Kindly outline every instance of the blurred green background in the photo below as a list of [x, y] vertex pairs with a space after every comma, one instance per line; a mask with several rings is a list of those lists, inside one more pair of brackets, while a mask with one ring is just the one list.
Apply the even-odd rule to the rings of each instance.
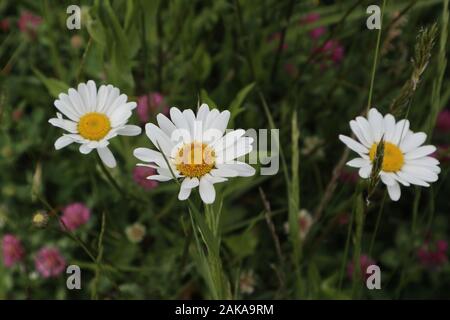
[[[448, 52], [444, 5], [442, 0], [388, 1], [384, 13], [378, 66], [373, 89], [373, 105], [385, 114], [411, 76], [417, 38], [421, 28], [437, 23], [436, 42], [428, 65], [414, 93], [409, 114], [413, 130], [430, 132], [430, 142], [439, 146], [438, 155], [442, 169], [439, 181], [427, 189], [403, 188], [400, 203], [383, 202], [384, 188], [377, 189], [366, 217], [362, 242], [363, 261], [374, 261], [382, 270], [381, 290], [368, 290], [364, 286], [355, 293], [348, 270], [354, 248], [349, 234], [355, 187], [355, 171], [337, 166], [345, 149], [337, 138], [340, 133], [349, 134], [348, 121], [362, 112], [366, 106], [378, 31], [366, 29], [367, 6], [376, 3], [381, 7], [382, 1], [201, 0], [139, 1], [22, 1], [2, 0], [0, 4], [0, 236], [11, 234], [20, 239], [23, 250], [20, 261], [10, 267], [0, 262], [0, 299], [149, 299], [197, 299], [210, 297], [192, 253], [193, 247], [187, 204], [177, 201], [178, 186], [169, 182], [145, 189], [132, 174], [137, 161], [131, 151], [138, 146], [151, 147], [146, 136], [116, 138], [111, 143], [119, 166], [110, 171], [117, 183], [142, 201], [125, 198], [112, 187], [96, 163], [94, 155], [82, 156], [74, 145], [56, 152], [53, 145], [62, 132], [47, 122], [56, 112], [53, 103], [58, 94], [90, 79], [99, 84], [114, 84], [134, 102], [147, 95], [148, 121], [154, 122], [155, 114], [168, 106], [195, 109], [199, 101], [233, 111], [231, 128], [278, 128], [285, 161], [277, 175], [233, 179], [219, 187], [221, 211], [222, 259], [235, 298], [263, 299], [448, 298], [450, 287], [450, 268], [447, 262], [449, 223], [448, 149], [450, 128], [446, 120], [450, 88], [444, 60]], [[45, 278], [34, 268], [37, 251], [46, 246], [56, 247], [67, 263], [80, 265], [82, 272], [82, 290], [67, 290], [65, 272], [53, 278]], [[70, 203], [83, 202], [91, 211], [90, 220], [71, 235], [62, 231], [56, 218]], [[285, 223], [302, 208], [312, 225], [301, 220], [299, 225], [304, 237], [296, 245], [286, 232]], [[72, 3], [81, 7], [81, 30], [68, 30], [66, 9]], [[49, 215], [49, 222], [41, 228], [33, 224], [33, 215], [39, 211]], [[125, 230], [136, 223], [145, 228], [145, 235], [136, 239]], [[80, 246], [81, 241], [96, 258], [103, 251], [99, 265]], [[143, 124], [142, 116], [134, 113], [131, 124]], [[371, 244], [380, 210], [381, 216], [373, 248]], [[103, 213], [105, 217], [104, 237], [100, 240]], [[155, 93], [163, 100], [152, 103]], [[328, 195], [333, 180], [337, 187]], [[351, 244], [346, 255], [346, 240]], [[296, 259], [294, 247], [301, 253]]]

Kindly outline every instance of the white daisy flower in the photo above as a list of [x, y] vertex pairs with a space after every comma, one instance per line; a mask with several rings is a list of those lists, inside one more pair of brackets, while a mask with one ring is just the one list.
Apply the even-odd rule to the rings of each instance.
[[207, 204], [214, 203], [216, 193], [213, 184], [226, 181], [230, 177], [254, 175], [255, 169], [249, 165], [236, 159], [251, 152], [253, 139], [244, 136], [245, 132], [243, 129], [232, 130], [224, 135], [230, 116], [230, 111], [220, 112], [216, 109], [209, 110], [208, 105], [202, 104], [196, 115], [189, 109], [181, 111], [173, 106], [170, 110], [170, 120], [162, 114], [157, 114], [157, 120], [159, 127], [151, 123], [146, 124], [146, 134], [159, 151], [143, 148], [134, 149], [134, 156], [140, 160], [152, 164], [137, 164], [156, 168], [158, 175], [148, 176], [148, 179], [160, 181], [169, 181], [174, 177], [182, 179], [180, 191], [178, 197], [180, 201], [188, 198], [192, 189], [198, 187], [202, 201]]
[[[57, 112], [57, 118], [53, 118], [49, 120], [52, 125], [63, 129], [67, 131], [64, 135], [55, 141], [55, 150], [61, 149], [75, 142], [80, 144], [79, 151], [83, 154], [87, 154], [96, 149], [101, 159], [105, 165], [111, 168], [116, 167], [116, 161], [112, 153], [108, 147], [110, 139], [118, 135], [131, 136], [135, 136], [141, 134], [141, 127], [126, 124], [136, 106], [136, 102], [127, 102], [127, 96], [111, 85], [101, 85], [98, 91], [95, 82], [91, 80], [86, 83], [80, 83], [77, 90], [72, 88], [68, 90], [68, 94], [61, 93], [58, 98], [54, 103], [55, 107], [61, 112]], [[63, 115], [68, 118], [64, 120]]]
[[347, 162], [348, 166], [359, 168], [359, 175], [363, 178], [369, 178], [372, 170], [372, 164], [376, 155], [377, 144], [383, 139], [384, 143], [384, 154], [382, 166], [380, 173], [381, 180], [387, 187], [390, 198], [394, 201], [399, 200], [401, 193], [400, 184], [405, 186], [416, 185], [428, 187], [430, 182], [434, 182], [438, 180], [438, 175], [440, 171], [438, 159], [428, 156], [436, 150], [435, 146], [429, 145], [421, 146], [426, 140], [426, 134], [422, 132], [415, 133], [410, 130], [410, 123], [406, 118], [397, 122], [391, 114], [387, 114], [383, 117], [376, 109], [372, 108], [369, 112], [367, 119], [361, 116], [350, 122], [350, 127], [357, 138], [359, 142], [345, 135], [340, 135], [339, 139], [344, 143], [352, 150], [358, 153], [360, 157]]

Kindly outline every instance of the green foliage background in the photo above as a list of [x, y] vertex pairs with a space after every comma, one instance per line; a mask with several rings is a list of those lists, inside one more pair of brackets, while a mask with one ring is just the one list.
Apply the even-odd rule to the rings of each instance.
[[[82, 8], [82, 30], [68, 30], [66, 8], [75, 1], [21, 1], [3, 0], [0, 4], [0, 20], [7, 17], [11, 20], [10, 32], [0, 32], [0, 213], [7, 220], [0, 233], [13, 233], [21, 239], [26, 251], [25, 264], [8, 270], [0, 262], [0, 298], [109, 299], [142, 299], [211, 298], [196, 259], [187, 204], [177, 200], [178, 186], [174, 183], [162, 183], [155, 189], [146, 192], [132, 180], [132, 170], [137, 162], [131, 151], [138, 146], [151, 147], [146, 136], [113, 139], [111, 144], [119, 166], [110, 172], [120, 185], [141, 200], [126, 199], [112, 187], [97, 165], [95, 157], [80, 154], [74, 145], [57, 152], [52, 145], [62, 131], [46, 123], [56, 113], [52, 102], [59, 93], [90, 79], [117, 86], [132, 99], [152, 91], [162, 92], [170, 106], [196, 108], [199, 100], [232, 112], [232, 128], [279, 128], [283, 158], [278, 175], [234, 179], [220, 186], [215, 209], [221, 209], [222, 261], [235, 299], [307, 298], [334, 299], [361, 298], [447, 298], [450, 288], [450, 266], [429, 271], [418, 263], [416, 252], [426, 239], [447, 239], [449, 234], [448, 166], [444, 161], [439, 181], [429, 189], [403, 188], [400, 203], [382, 202], [384, 188], [377, 188], [366, 213], [361, 242], [363, 254], [368, 252], [380, 207], [383, 213], [371, 256], [382, 269], [382, 290], [352, 290], [352, 282], [345, 275], [340, 286], [341, 269], [351, 258], [357, 242], [351, 241], [347, 259], [344, 252], [349, 224], [340, 224], [341, 218], [351, 216], [356, 185], [340, 181], [318, 217], [317, 212], [345, 147], [337, 138], [339, 133], [349, 134], [348, 121], [366, 109], [378, 30], [369, 31], [365, 26], [367, 5], [382, 1], [278, 1], [222, 0], [76, 1]], [[448, 105], [450, 89], [445, 60], [448, 52], [444, 5], [443, 0], [397, 1], [390, 0], [385, 9], [379, 60], [373, 90], [373, 105], [385, 114], [411, 75], [415, 44], [420, 28], [437, 23], [438, 33], [429, 64], [414, 95], [408, 117], [414, 130], [428, 132], [431, 144], [449, 144], [450, 137], [433, 131], [437, 113]], [[71, 202], [82, 201], [93, 210], [90, 223], [75, 232], [94, 254], [103, 252], [101, 261], [92, 261], [79, 244], [61, 231], [54, 217], [45, 229], [32, 226], [32, 215], [38, 210], [48, 210], [42, 199], [57, 210]], [[32, 278], [34, 252], [44, 245], [56, 245], [70, 264], [79, 264], [82, 269], [82, 291], [66, 290], [64, 274], [56, 279]], [[346, 51], [342, 63], [334, 64], [314, 55], [316, 44], [309, 36], [309, 30], [323, 25], [329, 30], [318, 42], [328, 38], [339, 41]], [[295, 213], [306, 207], [317, 219], [306, 239], [300, 243], [286, 235], [283, 226], [288, 219], [295, 226]], [[15, 23], [23, 10], [42, 16], [44, 20], [33, 38], [19, 31]], [[125, 237], [124, 228], [137, 221], [147, 226], [147, 235], [141, 243], [133, 244]], [[239, 290], [239, 274], [248, 270], [255, 271], [255, 292], [245, 297]], [[321, 138], [320, 152], [303, 153], [305, 139], [314, 136]], [[309, 13], [320, 13], [321, 19], [311, 24], [299, 23]], [[267, 222], [268, 214], [280, 245], [279, 253]], [[73, 36], [82, 37], [81, 47], [73, 47]], [[105, 216], [104, 237], [99, 241], [103, 212]], [[287, 62], [296, 68], [293, 76], [284, 69]], [[280, 38], [287, 44], [287, 50], [279, 50]], [[270, 206], [270, 214], [259, 192], [264, 194]], [[269, 41], [274, 33], [282, 34], [277, 40]], [[18, 109], [23, 114], [18, 118], [12, 116]], [[131, 123], [139, 123], [134, 115]]]

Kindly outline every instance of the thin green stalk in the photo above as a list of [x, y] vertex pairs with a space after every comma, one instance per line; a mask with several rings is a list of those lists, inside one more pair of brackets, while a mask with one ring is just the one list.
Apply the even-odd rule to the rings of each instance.
[[355, 197], [354, 204], [352, 208], [352, 210], [349, 223], [348, 224], [347, 232], [346, 241], [343, 258], [342, 261], [339, 276], [339, 280], [338, 284], [339, 292], [342, 288], [342, 285], [344, 277], [346, 267], [347, 263], [347, 259], [349, 250], [351, 237], [354, 221], [354, 217], [356, 205], [355, 204], [357, 193], [353, 196]]
[[141, 16], [141, 33], [142, 37], [141, 39], [143, 51], [143, 59], [142, 63], [144, 71], [144, 78], [145, 92], [147, 92], [149, 88], [149, 71], [148, 60], [149, 62], [148, 55], [147, 36], [145, 18], [147, 15], [144, 9], [142, 2], [141, 3], [141, 11], [142, 9]]
[[148, 204], [148, 202], [146, 198], [140, 198], [132, 194], [131, 194], [124, 190], [112, 176], [108, 169], [106, 167], [103, 162], [98, 155], [99, 154], [96, 154], [96, 158], [101, 170], [106, 177], [108, 181], [116, 190], [119, 194], [121, 196], [130, 200], [132, 200], [138, 203], [147, 204]]
[[421, 195], [422, 189], [417, 187], [415, 187], [415, 196], [413, 204], [413, 214], [412, 219], [411, 230], [413, 237], [416, 233], [417, 229], [417, 224], [419, 212], [419, 206]]
[[381, 42], [381, 35], [382, 31], [383, 17], [385, 9], [386, 4], [386, 0], [383, 0], [383, 2], [381, 12], [381, 19], [380, 17], [381, 24], [380, 28], [378, 31], [376, 47], [374, 57], [372, 69], [370, 86], [369, 91], [367, 107], [367, 112], [368, 112], [372, 105], [373, 90], [374, 86], [376, 72], [378, 60], [380, 44]]
[[5, 75], [11, 71], [13, 65], [23, 50], [26, 48], [27, 44], [25, 41], [22, 41], [18, 46], [11, 56], [10, 58], [2, 69], [0, 73]]
[[[205, 205], [205, 215], [202, 215], [198, 209], [190, 199], [187, 199], [188, 205], [197, 251], [202, 276], [205, 278], [214, 299], [231, 299], [231, 293], [228, 280], [224, 272], [222, 262], [220, 256], [220, 237], [217, 220], [219, 216], [215, 213], [211, 205]], [[175, 182], [180, 185], [165, 154], [161, 153], [168, 167]], [[199, 232], [208, 252], [206, 256], [200, 242], [197, 232]], [[156, 146], [161, 149], [159, 145]]]
[[378, 212], [377, 217], [375, 228], [371, 239], [369, 250], [369, 256], [372, 256], [372, 252], [374, 244], [376, 239], [376, 235], [377, 235], [381, 219], [384, 208], [385, 201], [387, 196], [387, 192], [385, 190], [383, 197], [380, 207]]
[[43, 198], [41, 194], [37, 193], [35, 195], [40, 202], [46, 207], [49, 212], [54, 214], [63, 228], [63, 229], [68, 236], [73, 240], [79, 244], [80, 246], [85, 252], [89, 257], [91, 260], [95, 261], [95, 257], [94, 256], [84, 243], [78, 236], [68, 229], [63, 220], [58, 216], [57, 211], [54, 207], [50, 205], [48, 201], [44, 198]]
[[96, 260], [95, 259], [96, 264], [95, 275], [92, 287], [91, 299], [96, 300], [98, 299], [98, 286], [100, 278], [100, 273], [102, 268], [103, 248], [103, 238], [105, 230], [106, 218], [105, 212], [103, 212], [102, 217], [101, 230], [99, 235], [97, 251], [98, 252]]
[[77, 82], [80, 82], [82, 71], [84, 67], [87, 56], [88, 53], [93, 41], [92, 37], [89, 37], [89, 39], [83, 54], [82, 57], [81, 61], [78, 68], [77, 75], [76, 80], [77, 78]]
[[96, 154], [96, 158], [99, 165], [102, 171], [106, 177], [107, 179], [111, 184], [117, 191], [120, 195], [125, 196], [126, 194], [126, 193], [120, 186], [112, 176], [111, 174], [105, 166], [103, 162], [98, 155], [99, 154]]
[[284, 27], [282, 28], [281, 35], [278, 45], [277, 51], [274, 60], [272, 67], [272, 70], [270, 74], [270, 78], [273, 82], [277, 74], [279, 61], [282, 53], [288, 26], [289, 26], [290, 21], [293, 11], [294, 13], [294, 8], [296, 1], [294, 0], [290, 0], [290, 1], [286, 9], [286, 18]]
[[354, 240], [353, 271], [353, 275], [352, 296], [354, 299], [359, 297], [362, 285], [361, 279], [362, 279], [361, 275], [360, 260], [362, 249], [362, 240], [364, 224], [364, 214], [365, 216], [364, 207], [364, 203], [361, 192], [356, 197], [355, 222], [356, 227], [355, 231]]
[[302, 247], [301, 238], [299, 234], [298, 213], [300, 209], [300, 194], [299, 171], [299, 142], [300, 134], [297, 119], [297, 113], [294, 112], [292, 120], [292, 135], [291, 139], [292, 145], [292, 177], [289, 190], [289, 236], [291, 244], [293, 248], [292, 257], [296, 282], [296, 298], [300, 298], [303, 294], [303, 288], [301, 276], [301, 268], [300, 268], [302, 252]]

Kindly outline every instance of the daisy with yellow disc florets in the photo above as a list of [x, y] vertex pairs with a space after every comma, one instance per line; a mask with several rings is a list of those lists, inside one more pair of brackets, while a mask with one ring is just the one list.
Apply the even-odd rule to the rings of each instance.
[[216, 109], [210, 110], [207, 104], [203, 104], [195, 115], [193, 111], [189, 109], [181, 111], [173, 106], [170, 110], [170, 120], [164, 114], [158, 114], [157, 119], [159, 127], [149, 122], [145, 127], [147, 135], [158, 151], [145, 148], [138, 148], [134, 150], [135, 157], [148, 164], [137, 164], [156, 168], [157, 174], [148, 177], [148, 179], [160, 181], [167, 181], [174, 178], [182, 180], [178, 197], [180, 201], [189, 198], [192, 189], [198, 187], [202, 201], [207, 204], [214, 202], [216, 194], [214, 184], [226, 181], [229, 177], [246, 176], [253, 176], [256, 169], [245, 163], [236, 159], [251, 152], [253, 139], [244, 135], [246, 130], [240, 129], [229, 131], [224, 135], [230, 116], [230, 111], [220, 112]]
[[[108, 147], [110, 139], [118, 135], [131, 136], [135, 136], [141, 134], [141, 128], [134, 125], [127, 125], [127, 121], [132, 116], [132, 111], [136, 106], [136, 102], [127, 102], [127, 96], [111, 85], [101, 85], [98, 91], [95, 82], [91, 80], [86, 83], [79, 84], [77, 90], [72, 88], [68, 90], [68, 94], [61, 93], [58, 98], [54, 103], [55, 107], [59, 110], [57, 117], [49, 120], [52, 125], [63, 129], [68, 132], [55, 141], [55, 148], [58, 150], [67, 146], [75, 142], [80, 144], [79, 151], [85, 155], [96, 149], [101, 159], [105, 165], [111, 168], [116, 167], [116, 161], [112, 153]], [[68, 118], [64, 120], [63, 115]]]
[[350, 122], [350, 126], [358, 141], [342, 134], [338, 138], [352, 150], [359, 154], [359, 157], [347, 162], [348, 166], [359, 168], [359, 175], [366, 179], [370, 177], [374, 160], [377, 153], [377, 147], [380, 141], [384, 140], [384, 150], [383, 159], [379, 175], [382, 182], [386, 185], [390, 198], [394, 201], [399, 200], [401, 193], [400, 184], [404, 186], [416, 185], [428, 187], [429, 183], [437, 181], [440, 170], [438, 160], [429, 156], [437, 149], [431, 145], [422, 146], [426, 139], [426, 134], [422, 132], [413, 133], [410, 129], [410, 123], [407, 119], [403, 119], [397, 122], [391, 114], [387, 114], [383, 117], [376, 109], [372, 108], [369, 112], [367, 118], [360, 116]]

